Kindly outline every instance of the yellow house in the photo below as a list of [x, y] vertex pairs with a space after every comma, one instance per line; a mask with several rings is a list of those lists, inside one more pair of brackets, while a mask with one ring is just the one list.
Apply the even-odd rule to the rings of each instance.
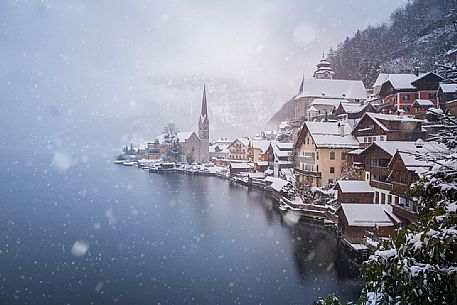
[[298, 179], [299, 183], [315, 186], [326, 186], [335, 182], [343, 176], [342, 172], [346, 162], [346, 154], [350, 151], [359, 148], [359, 144], [356, 138], [352, 136], [352, 129], [349, 124], [341, 122], [305, 122], [294, 145], [295, 153], [295, 171], [298, 175]]

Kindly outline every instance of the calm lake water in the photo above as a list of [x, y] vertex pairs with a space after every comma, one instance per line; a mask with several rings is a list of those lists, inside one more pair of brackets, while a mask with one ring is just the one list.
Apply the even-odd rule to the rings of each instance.
[[309, 304], [318, 297], [333, 293], [345, 300], [356, 300], [361, 289], [357, 268], [347, 261], [338, 247], [333, 233], [316, 224], [309, 223], [287, 224], [276, 210], [272, 209], [272, 200], [268, 195], [240, 186], [233, 186], [215, 177], [190, 176], [178, 174], [158, 175], [137, 169], [113, 164], [109, 157], [101, 158], [84, 156], [68, 168], [60, 171], [50, 167], [53, 155], [24, 152], [20, 157], [10, 155], [2, 158], [0, 176], [0, 304]]

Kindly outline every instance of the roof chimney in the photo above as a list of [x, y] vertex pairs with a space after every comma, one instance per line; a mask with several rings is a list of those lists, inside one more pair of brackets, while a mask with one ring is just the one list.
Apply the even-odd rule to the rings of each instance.
[[344, 123], [340, 122], [338, 124], [338, 131], [340, 136], [343, 137], [344, 137]]
[[414, 73], [418, 78], [419, 74], [419, 67], [414, 67]]

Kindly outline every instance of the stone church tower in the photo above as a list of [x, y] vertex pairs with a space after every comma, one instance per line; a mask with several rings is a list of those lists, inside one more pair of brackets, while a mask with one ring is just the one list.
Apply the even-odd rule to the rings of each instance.
[[198, 136], [201, 140], [205, 140], [209, 142], [209, 121], [207, 109], [206, 92], [206, 87], [204, 86], [203, 96], [202, 100], [202, 104], [201, 113], [198, 124]]

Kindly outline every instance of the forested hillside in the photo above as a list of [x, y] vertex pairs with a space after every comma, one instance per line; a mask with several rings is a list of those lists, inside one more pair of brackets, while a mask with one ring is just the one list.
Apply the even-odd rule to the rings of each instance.
[[457, 0], [416, 0], [407, 3], [404, 7], [397, 9], [391, 16], [389, 22], [378, 26], [370, 26], [366, 29], [357, 31], [355, 35], [348, 38], [334, 49], [329, 51], [329, 59], [336, 73], [335, 78], [344, 79], [361, 79], [367, 87], [371, 87], [379, 72], [392, 73], [411, 72], [414, 67], [418, 67], [423, 71], [435, 70], [435, 63], [448, 64], [454, 61], [457, 51]]

